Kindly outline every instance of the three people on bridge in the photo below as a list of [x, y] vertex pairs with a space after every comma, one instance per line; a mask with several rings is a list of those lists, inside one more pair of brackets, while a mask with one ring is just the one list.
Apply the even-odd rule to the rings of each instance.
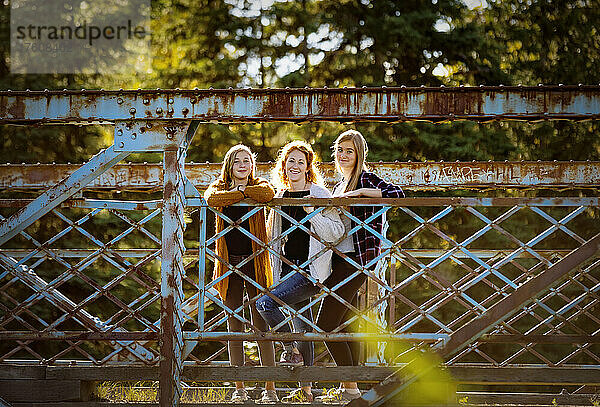
[[[350, 308], [357, 308], [357, 295], [367, 276], [362, 270], [374, 270], [380, 253], [381, 239], [363, 227], [351, 232], [357, 225], [356, 221], [365, 222], [378, 233], [382, 232], [383, 216], [374, 216], [379, 208], [371, 206], [354, 206], [346, 209], [351, 217], [336, 207], [285, 206], [271, 209], [267, 223], [263, 207], [232, 205], [248, 198], [264, 204], [275, 197], [288, 198], [327, 198], [331, 197], [316, 166], [315, 154], [310, 145], [301, 141], [293, 141], [282, 147], [271, 177], [278, 188], [276, 195], [272, 185], [266, 180], [255, 176], [255, 157], [245, 145], [234, 146], [226, 154], [219, 179], [212, 183], [205, 193], [206, 202], [227, 217], [216, 216], [216, 233], [222, 233], [231, 223], [230, 230], [216, 240], [213, 280], [228, 314], [228, 330], [234, 332], [243, 331], [243, 291], [245, 286], [250, 305], [251, 323], [257, 331], [267, 332], [267, 325], [276, 332], [291, 332], [283, 311], [290, 315], [294, 332], [332, 331], [355, 313], [348, 313]], [[402, 189], [381, 179], [366, 168], [367, 142], [357, 130], [348, 130], [337, 138], [333, 146], [336, 169], [343, 178], [333, 189], [334, 197], [404, 197]], [[314, 361], [314, 343], [310, 341], [284, 342], [279, 364], [291, 366], [311, 366]], [[358, 342], [326, 342], [327, 349], [338, 366], [357, 366], [358, 362]], [[349, 401], [361, 395], [355, 382], [342, 382], [341, 386], [319, 397], [323, 401]], [[299, 388], [282, 398], [282, 402], [310, 402], [314, 400], [310, 382], [301, 382]], [[275, 366], [273, 342], [259, 341], [260, 363], [265, 366]], [[228, 347], [231, 366], [244, 365], [242, 341], [229, 341]], [[258, 403], [278, 402], [273, 382], [267, 382]], [[243, 382], [237, 382], [231, 401], [241, 402], [249, 399]], [[312, 318], [312, 308], [318, 300], [312, 299], [323, 291], [316, 322]]]

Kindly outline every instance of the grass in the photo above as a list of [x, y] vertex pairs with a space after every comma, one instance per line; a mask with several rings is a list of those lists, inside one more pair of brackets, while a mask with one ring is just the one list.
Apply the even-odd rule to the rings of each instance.
[[158, 382], [140, 382], [102, 382], [97, 388], [95, 393], [99, 399], [117, 403], [134, 402], [157, 402], [159, 389]]
[[[96, 388], [96, 396], [100, 399], [116, 403], [139, 402], [158, 402], [159, 387], [157, 382], [137, 381], [139, 382], [103, 382]], [[181, 402], [186, 403], [209, 403], [224, 402], [228, 400], [228, 396], [229, 390], [222, 387], [199, 387], [195, 382], [183, 388]]]

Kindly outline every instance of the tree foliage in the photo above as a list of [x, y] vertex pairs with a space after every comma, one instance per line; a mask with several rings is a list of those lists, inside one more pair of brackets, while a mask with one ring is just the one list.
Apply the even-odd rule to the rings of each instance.
[[[600, 1], [501, 0], [491, 1], [486, 6], [470, 9], [460, 0], [425, 1], [313, 0], [259, 2], [243, 0], [192, 1], [188, 0], [152, 0], [152, 73], [115, 76], [70, 74], [10, 75], [9, 3], [0, 4], [1, 35], [0, 86], [11, 89], [150, 88], [296, 87], [461, 85], [599, 83], [600, 41], [596, 24], [600, 19]], [[461, 123], [447, 124], [365, 124], [357, 126], [367, 135], [372, 145], [372, 159], [411, 160], [597, 159], [600, 155], [600, 144], [593, 135], [599, 128], [596, 123], [487, 124]], [[333, 124], [312, 124], [293, 126], [276, 123], [240, 126], [202, 125], [188, 156], [195, 161], [219, 161], [231, 143], [245, 142], [257, 151], [261, 160], [274, 159], [279, 146], [292, 137], [312, 140], [322, 157], [329, 157], [329, 143], [343, 127]], [[15, 161], [14, 150], [18, 152], [18, 161], [83, 161], [111, 140], [110, 130], [90, 127], [74, 128], [66, 127], [40, 130], [5, 128], [0, 161]], [[58, 140], [65, 148], [57, 152], [45, 147], [48, 139]]]

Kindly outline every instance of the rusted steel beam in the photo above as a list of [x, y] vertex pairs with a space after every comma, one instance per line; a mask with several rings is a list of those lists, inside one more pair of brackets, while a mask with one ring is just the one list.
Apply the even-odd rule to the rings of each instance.
[[178, 406], [182, 392], [181, 381], [181, 375], [183, 363], [183, 324], [182, 305], [184, 298], [182, 282], [184, 272], [183, 259], [185, 248], [183, 240], [184, 210], [184, 172], [185, 152], [181, 149], [164, 151], [164, 175], [161, 265], [161, 299], [160, 322], [160, 350], [161, 354], [160, 363], [160, 405], [165, 406]]
[[159, 339], [159, 333], [149, 331], [121, 332], [117, 331], [103, 332], [69, 331], [0, 331], [0, 341], [9, 340], [17, 341], [24, 340], [42, 341], [55, 340], [110, 341], [120, 340], [123, 341], [134, 341], [138, 340], [155, 341]]
[[600, 335], [563, 335], [562, 334], [556, 335], [516, 335], [506, 334], [502, 335], [498, 334], [493, 334], [491, 335], [487, 334], [478, 339], [479, 342], [498, 343], [533, 343], [570, 344], [593, 343], [600, 343]]
[[529, 121], [552, 119], [597, 119], [600, 114], [600, 86], [594, 85], [560, 86], [516, 86], [442, 87], [356, 88], [252, 89], [164, 90], [145, 90], [107, 91], [101, 90], [61, 91], [0, 91], [0, 123], [51, 122], [74, 122], [86, 124], [93, 122], [109, 122], [117, 120], [196, 119], [203, 121], [229, 122], [308, 121], [382, 121], [393, 122], [419, 120], [438, 121], [461, 119], [480, 121], [515, 119]]
[[[447, 250], [441, 249], [420, 249], [402, 248], [401, 252], [395, 254], [396, 256], [403, 257], [407, 254], [416, 258], [437, 258], [445, 254]], [[47, 249], [60, 258], [84, 258], [89, 256], [96, 251], [93, 249]], [[32, 249], [2, 249], [1, 252], [7, 256], [18, 259], [28, 256], [32, 258], [42, 258], [49, 255], [44, 252], [36, 251], [32, 253]], [[153, 253], [158, 249], [111, 249], [111, 252], [119, 255], [124, 258], [143, 258]], [[474, 256], [483, 259], [493, 258], [499, 255], [506, 255], [507, 249], [469, 249], [469, 253]], [[535, 253], [545, 258], [551, 258], [558, 255], [562, 257], [570, 252], [566, 249], [537, 249]], [[186, 249], [185, 257], [199, 257], [201, 252], [197, 249]], [[515, 255], [514, 258], [538, 258], [525, 250]], [[460, 250], [452, 254], [452, 257], [459, 259], [472, 258]]]
[[[297, 198], [275, 198], [269, 202], [269, 206], [345, 206], [349, 205], [356, 206], [371, 206], [375, 205], [384, 206], [474, 206], [481, 206], [488, 207], [497, 206], [502, 207], [519, 205], [528, 206], [596, 206], [600, 205], [600, 198], [594, 197], [559, 197], [542, 198], [502, 197], [480, 198], [461, 197], [453, 198], [423, 197], [425, 198], [308, 198], [299, 203]], [[192, 199], [187, 204], [192, 207], [199, 205]]]
[[[375, 205], [396, 207], [433, 206], [454, 206], [459, 207], [472, 206], [493, 207], [491, 206], [503, 207], [519, 205], [523, 206], [540, 207], [559, 206], [563, 207], [586, 206], [600, 206], [600, 197], [550, 197], [546, 198], [514, 197], [467, 198], [459, 197], [455, 198], [439, 197], [426, 197], [422, 198], [307, 198], [301, 201], [296, 198], [274, 198], [267, 206], [344, 206], [348, 205], [359, 206], [371, 206]], [[61, 207], [86, 208], [108, 208], [122, 210], [149, 210], [161, 207], [161, 203], [154, 201], [141, 202], [135, 201], [130, 203], [124, 201], [81, 199], [73, 199], [64, 201]], [[23, 199], [0, 199], [0, 207], [23, 207], [29, 205], [33, 200]], [[201, 199], [187, 198], [187, 207], [205, 207], [205, 203]], [[256, 204], [249, 201], [239, 204], [249, 206]]]
[[[381, 177], [406, 189], [421, 190], [444, 188], [484, 188], [531, 187], [535, 188], [572, 187], [598, 187], [600, 183], [600, 162], [549, 162], [508, 162], [405, 162], [369, 163], [370, 168]], [[131, 190], [157, 190], [162, 187], [163, 179], [162, 165], [158, 163], [130, 163], [116, 165], [89, 183], [87, 189]], [[78, 169], [81, 165], [67, 164], [2, 164], [0, 168], [0, 189], [35, 189], [46, 188], [54, 185]], [[186, 176], [198, 189], [203, 190], [218, 177], [221, 163], [186, 163]], [[338, 180], [332, 163], [322, 163], [320, 167], [327, 183], [332, 185]], [[271, 163], [259, 163], [257, 170], [259, 176], [270, 178]]]

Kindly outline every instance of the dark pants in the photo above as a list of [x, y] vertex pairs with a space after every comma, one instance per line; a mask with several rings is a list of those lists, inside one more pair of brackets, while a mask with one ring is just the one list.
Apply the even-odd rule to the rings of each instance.
[[[243, 302], [244, 285], [248, 294], [249, 298], [255, 297], [258, 292], [256, 287], [247, 282], [237, 274], [233, 274], [228, 277], [228, 288], [226, 298], [224, 302], [226, 306], [234, 310], [241, 306]], [[272, 341], [258, 341], [259, 353], [261, 364], [265, 366], [275, 366], [274, 346]], [[243, 366], [244, 362], [243, 341], [228, 341], [228, 349], [231, 366]], [[268, 327], [254, 304], [250, 306], [251, 321], [254, 326], [262, 332], [267, 332]], [[228, 316], [228, 330], [231, 332], [242, 332], [244, 327], [243, 322], [233, 316]], [[249, 260], [242, 268], [241, 272], [255, 280], [254, 262]], [[229, 255], [229, 264], [236, 265], [249, 256], [239, 256]]]
[[[348, 307], [329, 294], [322, 301], [317, 318], [316, 325], [326, 332], [330, 332], [337, 328], [342, 322], [347, 320], [354, 315]], [[354, 366], [358, 365], [358, 359], [360, 344], [357, 342], [351, 342], [326, 342], [327, 348], [335, 362], [339, 366]], [[332, 274], [324, 281], [324, 285], [329, 288], [333, 287], [356, 271], [356, 269], [340, 256], [334, 253], [332, 259]], [[357, 307], [358, 291], [364, 283], [366, 279], [366, 274], [360, 274], [334, 291], [338, 295], [349, 303]], [[358, 322], [360, 321], [356, 321], [343, 329], [342, 332], [357, 332]], [[346, 253], [352, 257], [356, 262], [356, 259], [352, 253]]]

